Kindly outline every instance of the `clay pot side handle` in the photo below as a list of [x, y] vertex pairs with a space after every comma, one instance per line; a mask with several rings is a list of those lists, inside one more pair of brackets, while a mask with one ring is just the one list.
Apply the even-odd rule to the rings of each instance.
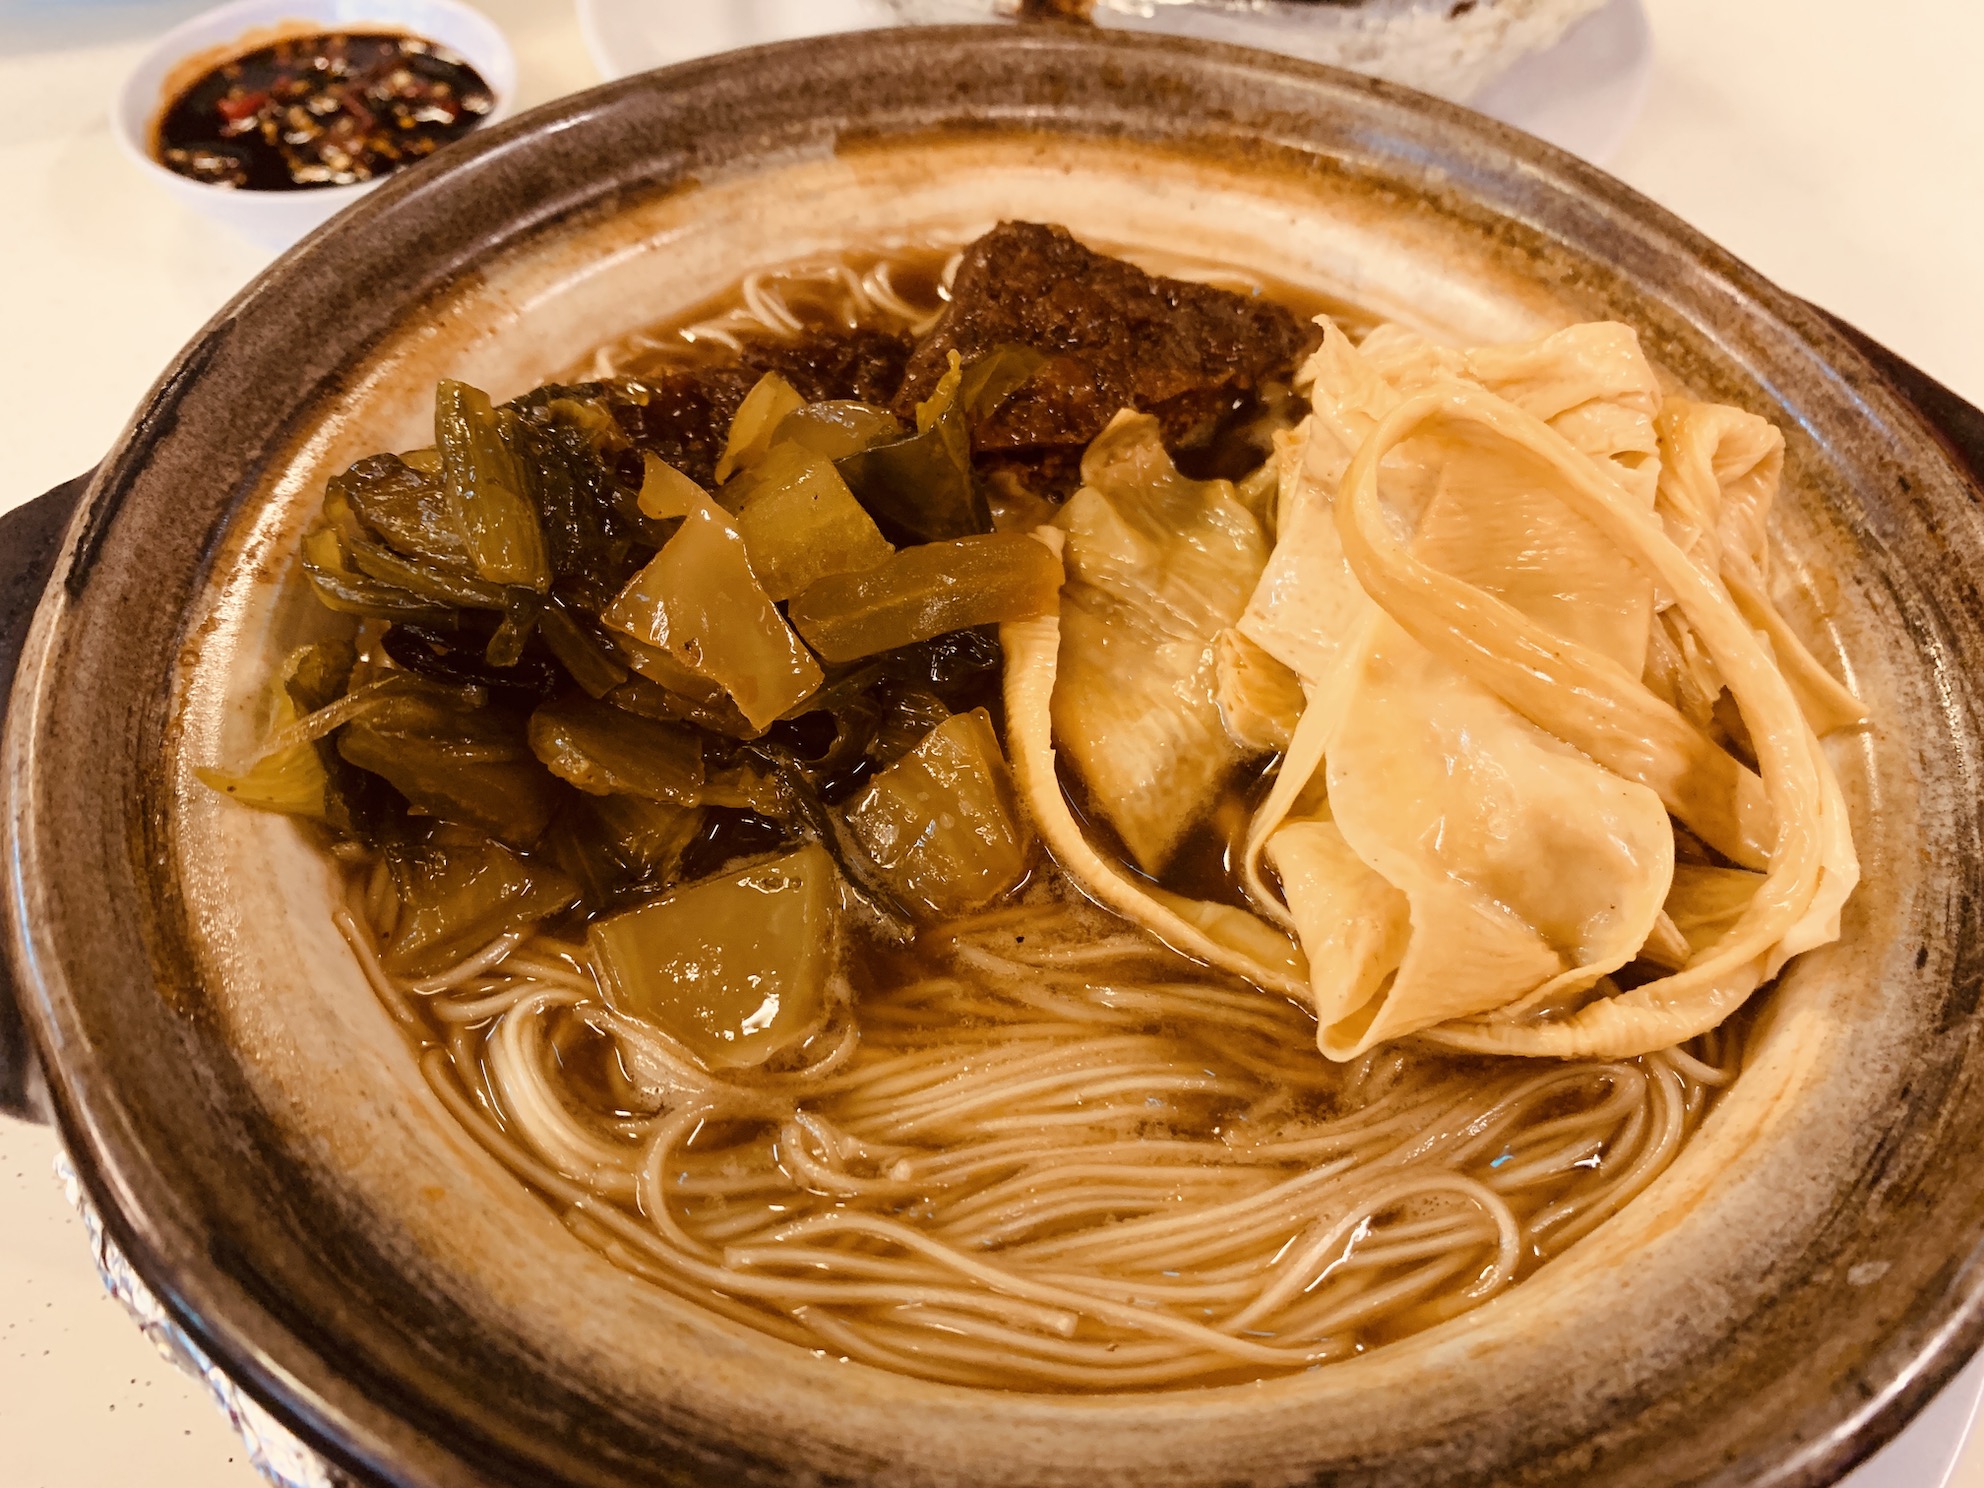
[[[28, 629], [61, 550], [63, 536], [93, 473], [87, 472], [0, 516], [0, 711], [10, 695]], [[0, 962], [0, 1113], [28, 1120], [48, 1120], [40, 1075], [17, 1004], [10, 958]]]
[[1921, 416], [1927, 426], [1971, 477], [1980, 492], [1984, 494], [1984, 412], [1850, 324], [1817, 306], [1811, 307], [1856, 347]]

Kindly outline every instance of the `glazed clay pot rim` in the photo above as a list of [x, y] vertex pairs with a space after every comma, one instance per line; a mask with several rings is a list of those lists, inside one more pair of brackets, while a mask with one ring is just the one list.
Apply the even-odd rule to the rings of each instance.
[[[51, 1091], [86, 1181], [121, 1244], [194, 1337], [280, 1415], [343, 1462], [420, 1481], [469, 1481], [485, 1467], [502, 1477], [524, 1468], [492, 1441], [456, 1436], [460, 1450], [424, 1438], [419, 1423], [377, 1406], [293, 1331], [270, 1299], [249, 1297], [202, 1263], [211, 1238], [190, 1231], [104, 1085], [99, 1058], [35, 967], [26, 886], [16, 877], [10, 922], [25, 985], [34, 990], [30, 1014], [50, 1075]], [[656, 88], [692, 99], [699, 87], [801, 52], [814, 61], [858, 60], [877, 47], [938, 49], [965, 34], [975, 47], [1052, 55], [1075, 47], [1125, 59], [1171, 58], [1192, 69], [1193, 82], [1265, 75], [1312, 84], [1319, 100], [1352, 93], [1390, 117], [1433, 119], [1491, 145], [1541, 192], [1562, 192], [1615, 229], [1622, 248], [1692, 257], [1731, 297], [1749, 301], [1819, 351], [1877, 424], [1919, 430], [1861, 356], [1820, 319], [1666, 215], [1590, 168], [1493, 124], [1408, 92], [1326, 69], [1207, 44], [1061, 32], [951, 32], [934, 29], [911, 34], [875, 33], [736, 54], [606, 86], [477, 134], [449, 153], [454, 168], [431, 183], [435, 203], [472, 189], [476, 171], [495, 169], [513, 151], [552, 149], [620, 99]], [[95, 482], [72, 534], [63, 588], [80, 599], [127, 495], [174, 422], [179, 401], [220, 355], [233, 326], [298, 276], [337, 266], [337, 250], [392, 213], [420, 211], [428, 171], [397, 176], [327, 231], [280, 262], [226, 308], [164, 375]], [[1872, 1363], [1873, 1403], [1849, 1414], [1825, 1440], [1775, 1464], [1771, 1484], [1819, 1484], [1887, 1440], [1984, 1334], [1984, 1312], [1974, 1253], [1932, 1311], [1938, 1325], [1926, 1345]], [[503, 237], [473, 245], [421, 286], [423, 300], [472, 263], [548, 232], [568, 217], [611, 207], [614, 193], [680, 179], [695, 163], [685, 159], [647, 164], [643, 179], [584, 184], [512, 218]], [[11, 764], [22, 765], [62, 607], [44, 605], [9, 725]], [[1030, 102], [977, 105], [968, 82], [959, 86], [957, 113], [950, 121], [915, 120], [916, 134], [951, 125], [1055, 123], [1052, 107]], [[1172, 143], [1185, 144], [1216, 131], [1172, 128]], [[34, 781], [10, 768], [6, 787], [17, 795]], [[892, 125], [885, 109], [866, 132], [886, 136]], [[829, 151], [838, 139], [822, 126], [817, 145]], [[1553, 231], [1537, 218], [1525, 224], [1547, 239]], [[298, 389], [298, 408], [313, 402], [314, 389]], [[738, 154], [750, 169], [750, 140]]]

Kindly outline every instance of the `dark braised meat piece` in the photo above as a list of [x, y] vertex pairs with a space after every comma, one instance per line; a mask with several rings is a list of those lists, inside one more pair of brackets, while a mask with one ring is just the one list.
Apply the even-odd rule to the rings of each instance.
[[886, 406], [902, 385], [913, 344], [905, 337], [869, 327], [852, 331], [810, 330], [793, 341], [747, 341], [742, 350], [743, 363], [757, 373], [776, 371], [808, 402], [853, 400]]
[[615, 406], [615, 417], [636, 448], [652, 453], [706, 488], [712, 486], [731, 420], [751, 387], [767, 372], [779, 373], [807, 402], [850, 399], [886, 406], [901, 384], [912, 346], [905, 337], [865, 327], [854, 331], [810, 329], [793, 340], [748, 340], [735, 360], [679, 367], [642, 376], [641, 383], [649, 392], [645, 405], [628, 402]]
[[732, 365], [699, 367], [664, 372], [642, 379], [650, 394], [645, 404], [622, 403], [614, 407], [615, 418], [637, 448], [652, 453], [707, 489], [714, 484], [715, 467], [722, 453], [731, 419], [759, 375]]
[[[991, 490], [1025, 494], [1029, 509], [1035, 508], [1043, 497], [1057, 503], [1069, 495], [1080, 485], [1080, 460], [1085, 446], [1078, 444], [975, 452], [972, 464], [981, 484]], [[1000, 528], [1004, 530], [1023, 530], [1033, 522], [1024, 522], [1016, 529]]]
[[1288, 377], [1321, 337], [1279, 304], [1197, 284], [1149, 275], [1128, 263], [1091, 251], [1058, 226], [1008, 221], [969, 247], [954, 280], [951, 302], [912, 358], [894, 409], [905, 416], [933, 389], [955, 348], [967, 365], [1000, 345], [1021, 344], [1048, 354], [1048, 362], [974, 429], [974, 450], [1008, 465], [1034, 463], [1050, 480], [1127, 405], [1158, 416], [1168, 444], [1178, 449], [1204, 448], [1235, 420], [1248, 416], [1256, 389]]

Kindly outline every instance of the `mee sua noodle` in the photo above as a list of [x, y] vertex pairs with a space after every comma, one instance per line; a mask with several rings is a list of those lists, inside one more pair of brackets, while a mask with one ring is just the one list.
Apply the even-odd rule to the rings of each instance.
[[1757, 414], [1676, 396], [1623, 324], [1578, 324], [1526, 344], [1457, 350], [1222, 269], [1172, 263], [1162, 278], [1036, 224], [1006, 224], [964, 248], [921, 246], [753, 276], [729, 299], [603, 350], [586, 376], [504, 403], [443, 383], [435, 448], [366, 459], [330, 483], [303, 570], [352, 635], [295, 652], [276, 684], [267, 746], [239, 773], [201, 772], [220, 791], [309, 823], [345, 875], [337, 925], [452, 1116], [601, 1255], [696, 1306], [820, 1354], [968, 1387], [1136, 1391], [1237, 1382], [1335, 1362], [1483, 1305], [1589, 1234], [1658, 1179], [1741, 1069], [1749, 1007], [1790, 958], [1835, 939], [1858, 872], [1845, 804], [1820, 739], [1863, 715], [1776, 608], [1769, 517], [1784, 463], [1780, 434]]

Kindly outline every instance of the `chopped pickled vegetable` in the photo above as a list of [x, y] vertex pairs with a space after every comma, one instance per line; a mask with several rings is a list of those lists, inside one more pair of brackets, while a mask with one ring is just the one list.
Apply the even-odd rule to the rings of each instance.
[[325, 759], [327, 778], [324, 824], [337, 837], [372, 847], [379, 847], [384, 839], [403, 831], [405, 804], [383, 779], [350, 765], [337, 753], [335, 743], [327, 740], [319, 746], [320, 758]]
[[718, 766], [709, 764], [706, 754], [706, 775], [700, 798], [705, 805], [751, 811], [769, 818], [783, 818], [790, 815], [792, 807], [786, 788], [777, 772], [764, 766], [747, 752], [744, 757], [732, 759]]
[[602, 642], [555, 597], [538, 617], [538, 632], [553, 655], [575, 682], [592, 697], [603, 697], [627, 680], [628, 672], [608, 651]]
[[590, 808], [609, 834], [617, 854], [631, 866], [647, 870], [660, 870], [680, 856], [701, 820], [698, 810], [648, 800], [641, 797], [616, 795], [590, 802]]
[[878, 723], [870, 751], [873, 761], [886, 768], [909, 753], [936, 727], [952, 716], [952, 711], [936, 693], [927, 687], [912, 684], [888, 689], [886, 706]]
[[[630, 552], [635, 540], [657, 546], [663, 534], [649, 534], [635, 499], [623, 492], [610, 467], [626, 447], [626, 439], [609, 410], [596, 401], [557, 395], [539, 405], [525, 406], [510, 428], [511, 443], [539, 516], [554, 582], [568, 599], [578, 599], [593, 611], [608, 600], [636, 565]], [[624, 508], [634, 506], [631, 522]]]
[[643, 453], [644, 480], [637, 498], [641, 512], [650, 519], [661, 520], [686, 517], [708, 496], [691, 478], [651, 453]]
[[[197, 767], [194, 774], [207, 786], [247, 806], [278, 813], [322, 820], [326, 814], [327, 774], [314, 742], [303, 741], [267, 751], [239, 775], [209, 767]], [[300, 711], [280, 682], [275, 690], [272, 720], [273, 731], [279, 735], [297, 723]]]
[[1010, 891], [1026, 876], [1032, 837], [988, 713], [979, 709], [953, 716], [931, 729], [913, 750], [878, 775], [847, 812], [850, 827], [899, 900], [934, 918], [961, 914], [980, 908]]
[[549, 844], [561, 867], [579, 882], [588, 908], [596, 911], [615, 906], [631, 895], [664, 889], [678, 878], [682, 856], [701, 831], [706, 814], [699, 808], [674, 806], [629, 795], [590, 797], [563, 812], [549, 834]]
[[495, 584], [523, 586], [542, 593], [550, 584], [551, 570], [539, 519], [518, 464], [504, 437], [503, 421], [484, 392], [457, 381], [442, 381], [436, 391], [436, 429], [450, 514], [464, 539], [471, 564], [478, 576]]
[[749, 467], [766, 452], [779, 425], [786, 417], [801, 407], [804, 401], [784, 378], [773, 372], [767, 372], [753, 387], [738, 408], [729, 429], [724, 451], [715, 468], [715, 479], [720, 484], [728, 480], [735, 471]]
[[505, 609], [508, 591], [503, 587], [462, 572], [453, 572], [427, 560], [409, 558], [355, 535], [339, 534], [350, 565], [364, 575], [438, 605], [495, 611]]
[[831, 803], [842, 798], [867, 775], [868, 752], [884, 712], [876, 694], [880, 670], [865, 668], [814, 697], [828, 699], [820, 708], [780, 721], [768, 736], [790, 752], [795, 760], [820, 787], [824, 798]]
[[691, 722], [707, 730], [735, 739], [755, 738], [762, 732], [745, 718], [727, 692], [700, 675], [689, 672], [665, 652], [625, 636], [617, 636], [615, 643], [638, 675], [612, 690], [606, 698], [615, 706], [644, 717]]
[[743, 538], [718, 509], [704, 501], [653, 561], [630, 581], [601, 617], [607, 625], [661, 651], [678, 666], [723, 688], [752, 727], [761, 730], [820, 686], [822, 672], [753, 575]]
[[918, 432], [836, 460], [836, 468], [861, 503], [887, 532], [911, 541], [947, 539], [990, 532], [990, 510], [972, 475], [968, 416], [956, 399], [962, 374], [953, 355], [953, 366], [930, 397], [917, 406]]
[[959, 390], [964, 375], [959, 353], [951, 351], [948, 358], [948, 366], [929, 396], [916, 404], [915, 415], [918, 433], [927, 432], [934, 427], [940, 418], [957, 408]]
[[902, 939], [910, 933], [911, 911], [897, 900], [892, 889], [860, 847], [842, 814], [830, 810], [804, 767], [790, 752], [778, 746], [762, 744], [751, 746], [769, 768], [780, 792], [775, 818], [793, 835], [824, 847], [874, 917], [869, 927]]
[[792, 602], [789, 615], [802, 636], [829, 662], [847, 662], [966, 628], [1034, 617], [1054, 611], [1063, 576], [1059, 559], [1043, 544], [1023, 534], [991, 534], [911, 547], [868, 572], [828, 577], [811, 586]]
[[823, 577], [872, 568], [887, 560], [895, 551], [853, 496], [829, 460], [788, 443], [774, 446], [749, 474], [750, 488], [735, 520], [755, 574], [771, 599], [785, 601]]
[[302, 566], [321, 603], [333, 611], [374, 619], [405, 620], [435, 624], [455, 624], [454, 612], [449, 606], [359, 572], [351, 563], [337, 533], [326, 526], [307, 532], [302, 543]]
[[889, 657], [883, 665], [900, 681], [928, 686], [955, 711], [964, 711], [984, 700], [981, 693], [999, 694], [1003, 655], [997, 629], [989, 626], [951, 632]]
[[800, 842], [786, 824], [747, 811], [711, 809], [704, 812], [704, 823], [683, 857], [678, 881], [696, 881], [711, 876], [734, 863], [763, 861], [770, 854], [789, 851]]
[[338, 736], [338, 753], [351, 764], [384, 778], [421, 813], [475, 826], [513, 845], [526, 846], [541, 836], [551, 817], [557, 785], [530, 751], [519, 722], [492, 707], [469, 708], [443, 689], [418, 685], [384, 695], [360, 720], [345, 724]]
[[349, 836], [369, 835], [370, 803], [357, 799], [365, 794], [349, 777], [353, 775], [327, 740], [327, 735], [402, 685], [399, 681], [372, 684], [347, 693], [356, 659], [355, 647], [347, 640], [331, 639], [296, 648], [286, 658], [271, 694], [271, 717], [262, 755], [241, 775], [205, 766], [196, 768], [196, 775], [205, 785], [251, 807], [321, 820]]
[[551, 656], [528, 650], [504, 667], [489, 664], [488, 652], [496, 637], [479, 627], [466, 625], [453, 632], [436, 631], [411, 622], [393, 625], [382, 638], [378, 648], [399, 667], [422, 678], [458, 687], [473, 686], [528, 707], [566, 688], [566, 676]]
[[955, 398], [969, 420], [975, 423], [988, 415], [1036, 374], [1048, 361], [1044, 353], [1030, 346], [1008, 343], [995, 348], [963, 369]]
[[400, 915], [383, 958], [388, 969], [402, 976], [430, 976], [465, 958], [497, 936], [522, 929], [570, 906], [579, 897], [577, 885], [565, 873], [537, 858], [527, 860], [480, 833], [460, 826], [441, 826], [424, 841], [389, 845], [385, 856], [400, 903]]
[[756, 1067], [814, 1032], [826, 1015], [828, 982], [835, 968], [840, 900], [834, 864], [823, 849], [809, 845], [786, 857], [675, 889], [646, 905], [593, 923], [588, 934], [608, 1000], [619, 1012], [654, 1023], [712, 1068]]
[[503, 620], [488, 642], [484, 654], [485, 660], [492, 668], [507, 669], [516, 667], [522, 658], [524, 649], [537, 626], [544, 604], [543, 599], [532, 591], [514, 588], [507, 591]]
[[281, 674], [281, 685], [298, 712], [308, 715], [328, 706], [347, 693], [356, 659], [356, 650], [349, 640], [331, 639], [299, 647], [286, 658]]
[[397, 697], [412, 696], [441, 699], [446, 707], [477, 708], [487, 699], [481, 688], [440, 686], [402, 672], [390, 671], [352, 689], [325, 706], [305, 714], [288, 727], [277, 730], [270, 738], [270, 748], [285, 748], [297, 743], [323, 740], [348, 723], [362, 721], [388, 708]]
[[418, 452], [436, 457], [432, 471], [415, 467], [412, 456], [377, 455], [358, 462], [328, 483], [326, 506], [341, 497], [366, 527], [402, 555], [442, 563], [462, 573], [469, 570], [468, 544], [451, 516], [445, 487], [439, 476], [438, 451]]
[[371, 844], [392, 810], [391, 793], [378, 779], [350, 766], [338, 753], [325, 723], [355, 694], [349, 690], [358, 655], [352, 642], [333, 638], [296, 649], [286, 661], [282, 675], [287, 696], [304, 715], [297, 725], [299, 734], [310, 735], [326, 775], [323, 820], [333, 832]]
[[704, 768], [701, 738], [690, 728], [644, 718], [590, 698], [574, 698], [546, 704], [534, 712], [527, 731], [531, 748], [552, 773], [590, 795], [624, 794], [685, 807], [703, 800]]
[[852, 400], [831, 400], [805, 405], [784, 417], [773, 435], [773, 446], [788, 443], [831, 460], [839, 460], [884, 442], [900, 438], [904, 431], [899, 421], [888, 410]]
[[[334, 534], [343, 567], [439, 606], [493, 610], [503, 609], [507, 592], [503, 586], [479, 579], [469, 564], [457, 531], [453, 544], [438, 536], [423, 546], [446, 556], [434, 557], [411, 538], [414, 525], [431, 517], [439, 524], [435, 532], [452, 532], [452, 518], [443, 499], [439, 509], [393, 510], [383, 519], [398, 530], [397, 538], [383, 539], [360, 512], [358, 502], [368, 500], [377, 514], [382, 505], [371, 498], [411, 481], [427, 479], [403, 467], [397, 475], [368, 460], [329, 483], [323, 505], [323, 529]], [[362, 466], [373, 466], [371, 480], [358, 479]]]
[[[606, 403], [589, 394], [604, 390], [597, 383], [579, 387], [562, 389], [561, 394], [543, 399], [544, 412], [554, 428], [569, 431], [588, 447], [595, 450], [619, 450], [627, 447], [627, 437]], [[537, 396], [552, 392], [552, 388], [539, 389]]]

